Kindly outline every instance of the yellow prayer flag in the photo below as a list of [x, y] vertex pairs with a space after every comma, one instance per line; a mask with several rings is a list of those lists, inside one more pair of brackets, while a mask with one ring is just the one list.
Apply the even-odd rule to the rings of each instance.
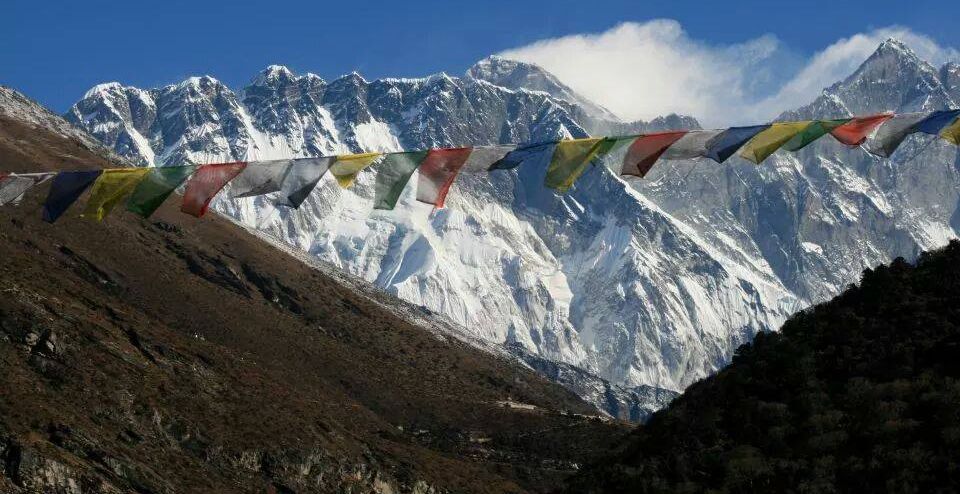
[[84, 211], [80, 216], [87, 217], [93, 217], [100, 222], [111, 211], [114, 206], [126, 198], [151, 169], [147, 168], [122, 168], [120, 169], [105, 169], [93, 185]]
[[603, 138], [581, 138], [583, 139], [563, 140], [557, 142], [552, 159], [548, 167], [544, 185], [563, 193], [567, 191], [585, 170], [601, 149], [600, 143]]
[[943, 130], [940, 134], [942, 138], [956, 145], [960, 145], [960, 119], [954, 122], [954, 123]]
[[788, 122], [774, 123], [768, 128], [760, 132], [744, 145], [739, 154], [744, 158], [758, 164], [772, 154], [796, 135], [804, 130], [812, 122], [808, 121], [800, 122]]
[[362, 153], [337, 156], [335, 161], [330, 167], [331, 174], [335, 177], [342, 188], [349, 188], [354, 182], [358, 173], [362, 170], [371, 165], [381, 157], [383, 153]]

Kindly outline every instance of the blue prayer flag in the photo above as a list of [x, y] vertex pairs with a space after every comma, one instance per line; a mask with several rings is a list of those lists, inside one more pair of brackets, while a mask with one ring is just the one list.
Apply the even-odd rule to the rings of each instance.
[[771, 126], [767, 124], [765, 125], [743, 127], [731, 127], [715, 137], [708, 143], [706, 157], [710, 158], [718, 163], [722, 163], [731, 156], [747, 142], [759, 133]]
[[545, 168], [553, 154], [556, 142], [542, 142], [522, 146], [510, 152], [505, 156], [490, 166], [489, 170], [506, 170], [515, 168], [525, 163], [537, 161], [541, 161]]
[[915, 124], [913, 131], [935, 135], [939, 135], [941, 131], [953, 122], [960, 114], [960, 110], [946, 110], [942, 111], [936, 111], [932, 113], [926, 118]]
[[103, 170], [92, 170], [90, 171], [69, 171], [61, 172], [54, 178], [43, 209], [43, 220], [49, 223], [54, 223], [80, 196], [101, 174]]

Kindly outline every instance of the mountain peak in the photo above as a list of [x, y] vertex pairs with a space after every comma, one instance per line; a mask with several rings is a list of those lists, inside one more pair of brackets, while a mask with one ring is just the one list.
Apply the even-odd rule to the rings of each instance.
[[906, 112], [942, 109], [953, 106], [952, 100], [942, 82], [939, 70], [919, 57], [906, 43], [896, 38], [889, 38], [878, 45], [876, 49], [849, 77], [827, 88], [816, 101], [794, 112], [786, 112], [793, 118], [843, 116], [891, 111]]
[[428, 83], [433, 83], [450, 84], [454, 83], [454, 79], [450, 75], [445, 72], [438, 72], [440, 73], [433, 74], [427, 77], [425, 80]]
[[[549, 72], [535, 64], [509, 59], [496, 55], [491, 55], [479, 61], [467, 70], [466, 75], [469, 77], [495, 83], [506, 83], [501, 85], [510, 89], [523, 89], [544, 90], [555, 87], [570, 90]], [[527, 82], [527, 86], [518, 86], [519, 82]]]
[[909, 46], [899, 39], [891, 37], [882, 42], [870, 57], [863, 64], [869, 64], [871, 60], [880, 59], [894, 59], [916, 64], [924, 63]]
[[354, 80], [358, 81], [367, 82], [367, 81], [358, 71], [354, 70], [350, 72], [342, 75], [336, 78], [335, 80]]
[[258, 86], [264, 86], [275, 85], [279, 83], [287, 82], [296, 78], [293, 72], [287, 67], [282, 65], [272, 64], [259, 73], [250, 84]]
[[98, 84], [94, 86], [85, 93], [83, 97], [84, 99], [93, 97], [99, 94], [116, 90], [122, 89], [124, 87], [118, 82], [108, 82], [106, 83]]
[[169, 86], [179, 90], [191, 88], [200, 89], [212, 86], [224, 86], [219, 80], [209, 75], [204, 75], [202, 76], [191, 76], [179, 83]]
[[284, 74], [292, 77], [292, 71], [287, 67], [283, 65], [271, 64], [264, 71], [265, 73], [270, 74]]
[[479, 61], [466, 71], [466, 77], [478, 80], [482, 80], [512, 90], [523, 89], [544, 92], [553, 97], [579, 106], [592, 116], [603, 120], [620, 121], [612, 112], [577, 93], [544, 68], [532, 63], [514, 60], [495, 55], [491, 55]]
[[351, 71], [351, 72], [343, 75], [337, 78], [332, 82], [335, 84], [343, 84], [360, 85], [364, 85], [368, 83], [368, 82], [359, 72], [355, 71]]
[[890, 37], [885, 40], [879, 45], [878, 50], [894, 50], [902, 52], [907, 52], [912, 53], [912, 50], [901, 40], [895, 37]]
[[485, 75], [495, 73], [504, 73], [517, 70], [540, 71], [547, 77], [553, 78], [554, 76], [536, 64], [505, 58], [498, 55], [491, 55], [474, 64], [467, 71], [467, 75], [472, 77], [481, 78]]

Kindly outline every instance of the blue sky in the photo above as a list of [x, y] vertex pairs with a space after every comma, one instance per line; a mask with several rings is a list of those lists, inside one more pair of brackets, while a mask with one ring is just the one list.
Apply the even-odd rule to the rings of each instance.
[[[209, 74], [238, 89], [269, 63], [285, 64], [298, 72], [313, 72], [330, 79], [355, 69], [370, 79], [385, 76], [418, 76], [441, 71], [458, 74], [483, 56], [504, 51], [534, 60], [556, 58], [556, 51], [524, 49], [532, 43], [574, 35], [606, 33], [627, 22], [635, 35], [651, 30], [681, 43], [675, 47], [742, 57], [742, 49], [771, 42], [770, 52], [752, 62], [765, 70], [758, 82], [744, 81], [745, 91], [754, 92], [748, 102], [773, 95], [817, 55], [839, 40], [897, 25], [942, 48], [960, 46], [960, 30], [945, 1], [795, 2], [788, 9], [773, 1], [712, 2], [678, 1], [647, 2], [586, 0], [574, 1], [448, 2], [434, 1], [234, 2], [9, 1], [3, 8], [6, 21], [0, 34], [0, 82], [18, 89], [58, 111], [64, 111], [92, 85], [110, 80], [146, 88], [176, 82], [190, 75]], [[630, 118], [664, 110], [642, 105], [612, 109]], [[586, 90], [602, 95], [618, 93], [595, 88]]]

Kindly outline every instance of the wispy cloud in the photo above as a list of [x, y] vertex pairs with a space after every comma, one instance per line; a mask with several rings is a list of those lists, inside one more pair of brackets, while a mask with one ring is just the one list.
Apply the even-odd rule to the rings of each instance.
[[782, 111], [809, 103], [824, 88], [852, 73], [886, 38], [897, 37], [909, 45], [922, 58], [936, 64], [960, 59], [960, 51], [940, 45], [928, 37], [902, 27], [887, 27], [837, 40], [809, 58], [800, 56], [770, 33], [740, 44], [716, 45], [693, 39], [674, 20], [655, 20], [643, 23], [624, 23], [602, 33], [574, 35], [545, 40], [499, 53], [505, 57], [538, 64], [554, 74], [574, 89], [626, 119], [647, 119], [672, 112], [693, 115], [709, 127], [770, 119]]

